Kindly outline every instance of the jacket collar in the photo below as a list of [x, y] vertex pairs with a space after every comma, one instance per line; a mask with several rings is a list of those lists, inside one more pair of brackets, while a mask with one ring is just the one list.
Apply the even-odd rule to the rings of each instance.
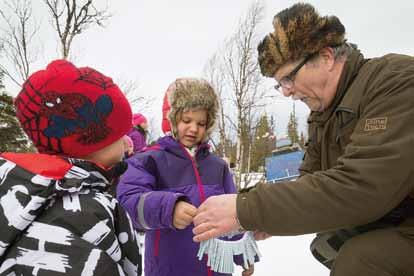
[[362, 55], [359, 50], [354, 50], [350, 55], [345, 62], [338, 85], [335, 97], [332, 103], [329, 108], [324, 111], [320, 112], [311, 112], [309, 122], [316, 122], [323, 125], [330, 117], [342, 100], [348, 89], [357, 75], [360, 69], [366, 61]]
[[108, 169], [105, 169], [89, 161], [78, 159], [68, 158], [67, 161], [73, 165], [72, 167], [60, 181], [56, 184], [56, 188], [57, 192], [67, 192], [71, 193], [79, 191], [84, 187], [91, 187], [102, 190], [106, 190], [111, 185], [113, 180], [120, 176], [120, 175], [126, 171], [127, 167], [127, 163], [123, 161], [120, 162]]
[[[181, 144], [171, 136], [167, 135], [158, 139], [158, 144], [164, 149], [168, 152], [169, 152], [182, 158], [188, 158], [188, 153], [185, 152], [185, 148], [182, 147], [185, 147]], [[197, 147], [195, 158], [200, 158], [204, 157], [208, 155], [210, 149], [210, 145], [208, 143], [204, 142]]]

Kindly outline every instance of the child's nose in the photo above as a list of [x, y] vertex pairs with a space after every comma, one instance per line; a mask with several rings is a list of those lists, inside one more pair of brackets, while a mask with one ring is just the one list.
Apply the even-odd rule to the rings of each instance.
[[195, 132], [197, 131], [198, 127], [196, 124], [191, 124], [190, 127], [190, 131]]

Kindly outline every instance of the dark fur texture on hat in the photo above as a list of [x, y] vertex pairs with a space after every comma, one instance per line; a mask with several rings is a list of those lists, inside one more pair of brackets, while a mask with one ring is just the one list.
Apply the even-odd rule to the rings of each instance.
[[202, 79], [184, 78], [180, 78], [175, 81], [168, 87], [164, 101], [169, 101], [164, 103], [164, 107], [167, 110], [163, 110], [163, 115], [170, 125], [170, 129], [164, 125], [166, 121], [164, 120], [163, 125], [164, 132], [171, 130], [174, 137], [177, 137], [177, 120], [179, 117], [181, 112], [192, 111], [201, 109], [205, 109], [207, 112], [206, 139], [212, 131], [214, 127], [219, 106], [218, 99], [213, 87], [206, 81]]
[[345, 40], [345, 28], [336, 16], [327, 16], [321, 17], [311, 4], [298, 3], [276, 14], [273, 21], [274, 32], [267, 35], [260, 43], [258, 47], [259, 61], [262, 74], [268, 77], [273, 77], [277, 70], [286, 63], [295, 61], [308, 55], [313, 54], [325, 47], [331, 47], [341, 45]]

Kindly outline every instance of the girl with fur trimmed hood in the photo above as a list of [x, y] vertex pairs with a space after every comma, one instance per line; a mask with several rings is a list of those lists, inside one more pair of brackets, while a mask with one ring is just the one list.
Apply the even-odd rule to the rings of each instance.
[[[198, 79], [177, 79], [168, 88], [164, 97], [162, 129], [166, 135], [158, 140], [156, 144], [126, 160], [129, 164], [127, 172], [123, 175], [117, 188], [118, 199], [131, 216], [136, 228], [146, 230], [145, 251], [145, 276], [173, 276], [230, 275], [213, 272], [207, 265], [205, 258], [201, 261], [196, 257], [200, 245], [192, 240], [193, 218], [196, 214], [197, 208], [206, 198], [215, 195], [237, 192], [227, 165], [224, 160], [209, 151], [207, 141], [215, 122], [218, 109], [218, 100], [214, 90], [208, 82]], [[235, 262], [242, 263], [241, 258]]]

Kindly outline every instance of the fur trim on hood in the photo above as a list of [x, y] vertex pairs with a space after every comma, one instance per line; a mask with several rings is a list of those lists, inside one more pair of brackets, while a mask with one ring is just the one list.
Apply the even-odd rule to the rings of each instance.
[[207, 139], [213, 130], [216, 120], [219, 105], [217, 96], [212, 86], [206, 81], [202, 79], [188, 78], [181, 78], [176, 80], [171, 84], [169, 86], [164, 97], [162, 129], [165, 134], [170, 134], [176, 138], [177, 136], [177, 115], [181, 112], [186, 112], [186, 111], [203, 109], [207, 110], [207, 123], [205, 140]]

